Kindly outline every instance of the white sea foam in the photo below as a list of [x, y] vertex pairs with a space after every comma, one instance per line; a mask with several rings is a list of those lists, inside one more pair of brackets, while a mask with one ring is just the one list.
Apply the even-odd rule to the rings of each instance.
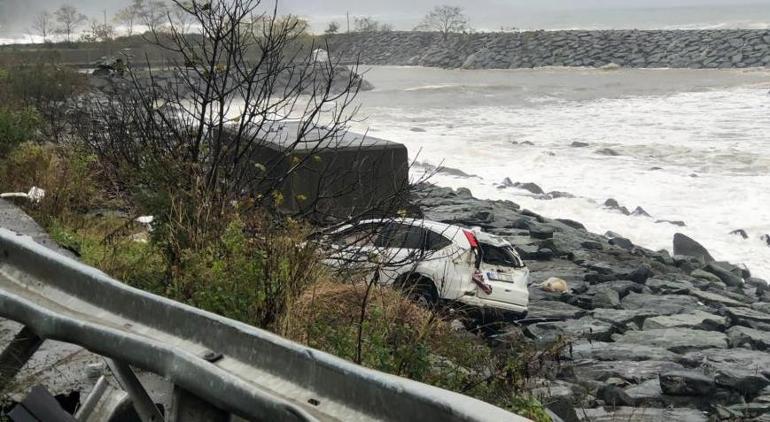
[[[421, 161], [436, 165], [440, 163], [482, 177], [467, 179], [438, 174], [433, 180], [440, 185], [470, 188], [476, 196], [511, 200], [550, 217], [579, 220], [594, 232], [616, 231], [645, 247], [670, 250], [674, 232], [683, 232], [705, 245], [717, 259], [747, 264], [754, 274], [770, 280], [770, 248], [759, 236], [770, 233], [770, 118], [770, 100], [766, 85], [756, 83], [769, 75], [761, 72], [656, 71], [622, 71], [620, 75], [584, 70], [544, 70], [461, 73], [423, 69], [381, 68], [369, 73], [369, 79], [384, 92], [363, 94], [364, 112], [369, 118], [359, 126], [368, 127], [373, 135], [406, 143], [413, 157], [419, 152]], [[460, 84], [453, 99], [445, 92], [422, 91], [418, 93], [397, 90], [405, 75], [393, 78], [392, 72], [409, 72], [428, 83]], [[578, 196], [572, 199], [541, 200], [519, 190], [496, 188], [505, 176], [515, 181], [539, 183], [546, 191], [565, 191]], [[486, 95], [471, 88], [476, 78], [502, 83], [505, 79], [523, 89], [507, 91], [504, 96]], [[627, 216], [604, 208], [601, 204], [611, 196], [630, 209], [641, 205], [653, 218]], [[751, 238], [744, 240], [728, 233], [744, 228]], [[655, 220], [683, 220], [688, 226], [680, 227]], [[611, 148], [618, 156], [596, 154], [602, 148]], [[584, 148], [570, 147], [573, 140], [591, 144]], [[417, 125], [426, 132], [411, 131]]]

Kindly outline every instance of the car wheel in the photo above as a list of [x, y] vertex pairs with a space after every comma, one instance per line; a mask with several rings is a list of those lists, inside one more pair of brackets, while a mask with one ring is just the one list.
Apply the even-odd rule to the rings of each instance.
[[419, 284], [415, 284], [410, 287], [408, 291], [407, 297], [418, 305], [424, 308], [428, 309], [432, 309], [436, 305], [437, 299], [433, 291], [428, 284], [421, 283]]

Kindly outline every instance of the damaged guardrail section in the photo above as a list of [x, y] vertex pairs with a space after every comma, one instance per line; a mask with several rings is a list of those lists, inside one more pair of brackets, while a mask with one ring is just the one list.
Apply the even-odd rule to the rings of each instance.
[[[114, 370], [140, 368], [164, 376], [174, 384], [176, 400], [180, 390], [212, 409], [254, 420], [293, 421], [339, 420], [505, 421], [526, 420], [489, 404], [452, 392], [358, 366], [336, 357], [292, 342], [263, 330], [129, 287], [92, 268], [41, 246], [28, 237], [0, 228], [0, 316], [20, 322], [39, 337], [74, 343], [106, 357]], [[134, 404], [145, 420], [158, 420], [155, 416], [143, 416], [135, 399]]]

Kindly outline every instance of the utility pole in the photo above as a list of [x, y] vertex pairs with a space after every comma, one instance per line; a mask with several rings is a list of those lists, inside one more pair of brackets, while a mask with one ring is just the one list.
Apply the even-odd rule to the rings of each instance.
[[350, 31], [350, 20], [349, 11], [346, 11], [347, 29], [346, 33], [349, 33]]

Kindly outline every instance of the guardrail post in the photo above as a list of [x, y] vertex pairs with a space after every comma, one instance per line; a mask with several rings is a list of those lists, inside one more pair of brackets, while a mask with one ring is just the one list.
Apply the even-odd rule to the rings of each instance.
[[226, 422], [230, 421], [230, 417], [229, 413], [214, 406], [197, 396], [177, 386], [174, 386], [172, 402], [172, 407], [170, 413], [169, 422]]
[[143, 422], [163, 422], [164, 419], [159, 410], [146, 391], [128, 364], [109, 358], [105, 359], [113, 374], [131, 399], [135, 409]]
[[42, 344], [44, 340], [35, 334], [32, 330], [25, 326], [20, 330], [2, 352], [0, 355], [0, 385], [8, 385], [39, 348]]

